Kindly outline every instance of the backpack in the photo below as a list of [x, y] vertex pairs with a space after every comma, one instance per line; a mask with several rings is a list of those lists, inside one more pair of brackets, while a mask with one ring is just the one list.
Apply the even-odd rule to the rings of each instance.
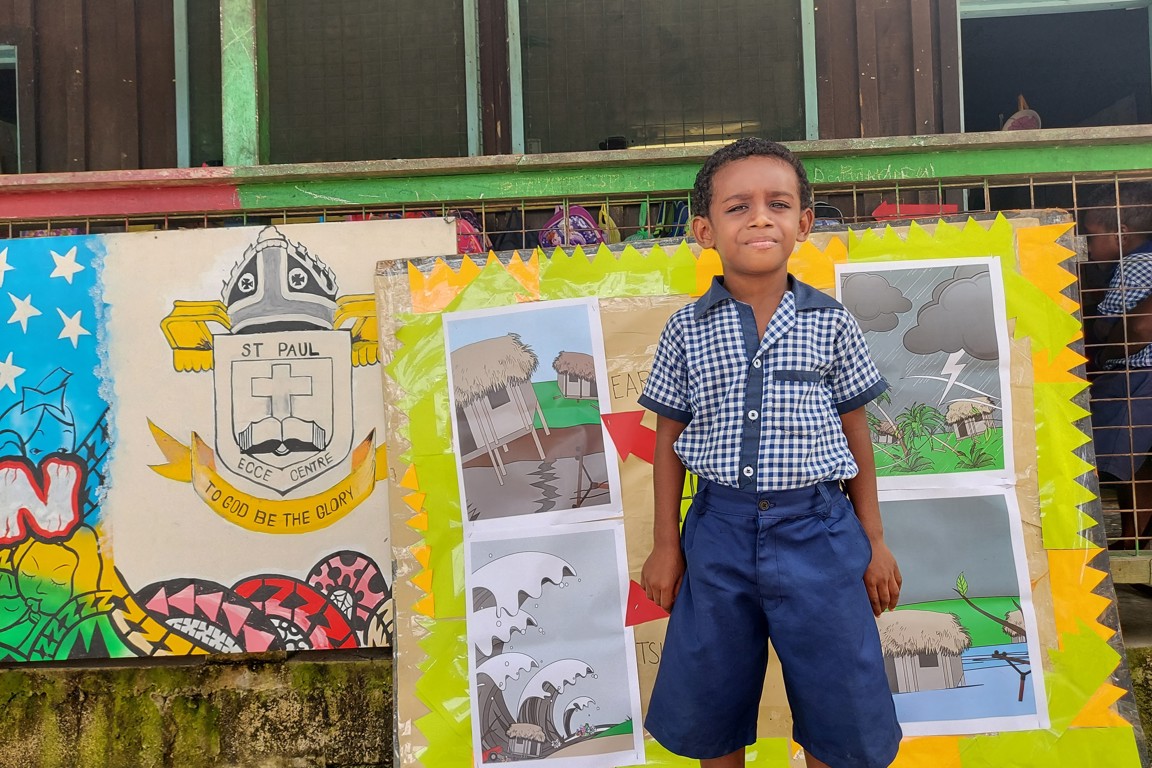
[[645, 201], [640, 204], [638, 224], [637, 230], [626, 237], [624, 241], [631, 241], [651, 239], [652, 235], [648, 228], [647, 222], [649, 207], [649, 203]]
[[674, 201], [669, 200], [657, 203], [656, 213], [654, 217], [653, 228], [653, 237], [658, 238], [676, 238], [683, 237], [688, 233], [689, 209], [688, 205], [684, 200]]
[[525, 231], [523, 217], [519, 208], [514, 208], [506, 212], [502, 212], [495, 215], [496, 228], [488, 230], [492, 233], [492, 250], [501, 251], [532, 249], [538, 245], [535, 231]]
[[605, 237], [592, 214], [580, 205], [569, 205], [566, 216], [562, 206], [557, 206], [553, 215], [539, 232], [539, 243], [542, 247], [573, 246], [578, 245], [587, 246], [605, 243]]
[[461, 254], [485, 254], [491, 247], [491, 242], [483, 233], [483, 228], [477, 216], [473, 211], [464, 209], [449, 210], [449, 215], [456, 217], [457, 239], [457, 252]]

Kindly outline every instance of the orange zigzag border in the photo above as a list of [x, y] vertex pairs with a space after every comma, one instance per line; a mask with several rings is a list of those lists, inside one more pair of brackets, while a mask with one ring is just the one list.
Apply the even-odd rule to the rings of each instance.
[[[1101, 549], [1047, 550], [1058, 642], [1062, 648], [1065, 634], [1079, 634], [1081, 622], [1106, 641], [1116, 633], [1098, 620], [1110, 604], [1108, 599], [1094, 593], [1093, 589], [1105, 578], [1106, 573], [1090, 565]], [[1073, 227], [1072, 222], [1016, 230], [1020, 273], [1062, 309], [1072, 315], [1081, 306], [1061, 292], [1076, 280], [1075, 275], [1063, 266], [1075, 253], [1057, 241]], [[1126, 726], [1131, 725], [1112, 708], [1115, 703], [1125, 691], [1110, 683], [1104, 683], [1093, 695], [1071, 723], [1072, 727], [1095, 727]], [[1085, 362], [1084, 358], [1069, 347], [1058, 349], [1049, 361], [1043, 353], [1032, 355], [1034, 380], [1042, 382], [1088, 383], [1070, 370]]]

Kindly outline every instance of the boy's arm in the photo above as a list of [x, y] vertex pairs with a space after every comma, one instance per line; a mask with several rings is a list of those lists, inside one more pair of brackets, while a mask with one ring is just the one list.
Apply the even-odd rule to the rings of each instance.
[[864, 407], [860, 407], [841, 415], [842, 428], [850, 450], [859, 468], [857, 475], [845, 482], [847, 493], [855, 508], [856, 514], [872, 545], [872, 559], [865, 573], [864, 580], [875, 616], [879, 616], [883, 611], [895, 609], [898, 601], [902, 583], [902, 577], [895, 558], [885, 543], [878, 499], [874, 455]]
[[642, 568], [641, 583], [648, 597], [666, 611], [670, 610], [679, 590], [685, 567], [680, 540], [680, 509], [686, 470], [672, 446], [688, 424], [657, 414], [656, 443], [653, 466], [654, 504], [653, 547]]

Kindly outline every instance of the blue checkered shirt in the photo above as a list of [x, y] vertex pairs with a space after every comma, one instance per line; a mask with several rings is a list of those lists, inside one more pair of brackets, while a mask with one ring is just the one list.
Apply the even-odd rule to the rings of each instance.
[[753, 308], [734, 299], [718, 277], [700, 299], [674, 313], [663, 331], [639, 403], [645, 408], [687, 425], [674, 447], [686, 469], [705, 479], [731, 487], [760, 492], [786, 490], [853, 477], [859, 471], [843, 433], [839, 415], [861, 407], [889, 388], [873, 363], [857, 322], [840, 303], [789, 275], [789, 286], [762, 339], [758, 339]]
[[[1113, 273], [1108, 291], [1097, 307], [1097, 313], [1102, 316], [1111, 316], [1120, 317], [1129, 312], [1152, 292], [1152, 242], [1129, 254], [1122, 256]], [[1108, 369], [1133, 368], [1152, 368], [1152, 345], [1148, 345], [1130, 357], [1106, 361], [1104, 367]]]

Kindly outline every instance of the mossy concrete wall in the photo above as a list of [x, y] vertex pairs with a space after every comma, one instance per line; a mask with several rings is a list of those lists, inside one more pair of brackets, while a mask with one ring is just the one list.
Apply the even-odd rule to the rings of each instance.
[[[194, 663], [76, 669], [18, 666], [0, 669], [0, 768], [371, 768], [393, 765], [393, 669], [389, 658], [330, 661], [289, 659], [283, 653], [252, 657], [220, 657]], [[1135, 696], [1146, 733], [1152, 733], [1152, 648], [1132, 648], [1127, 652]]]
[[289, 659], [283, 653], [252, 657], [225, 657], [192, 663], [71, 669], [19, 666], [0, 669], [0, 768], [363, 768], [392, 765], [393, 719], [392, 661], [388, 658], [320, 661]]
[[1152, 739], [1152, 647], [1134, 647], [1127, 649], [1127, 658], [1131, 677], [1134, 696], [1145, 734]]

